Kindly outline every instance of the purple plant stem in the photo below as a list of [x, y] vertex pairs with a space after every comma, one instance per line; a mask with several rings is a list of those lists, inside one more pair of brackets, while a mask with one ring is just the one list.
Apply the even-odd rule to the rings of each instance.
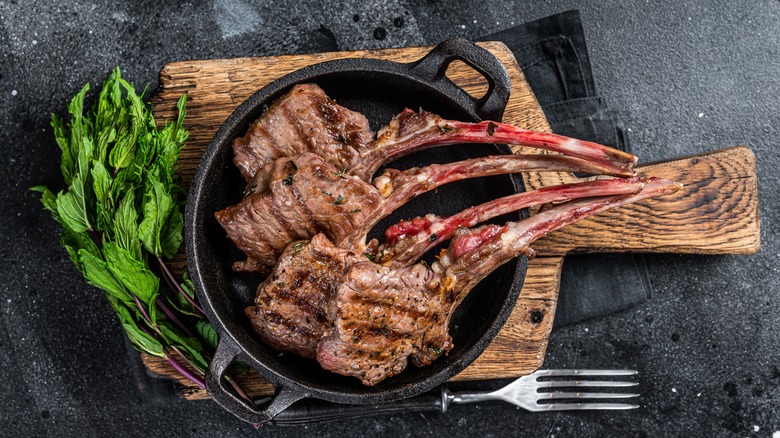
[[[195, 375], [174, 358], [165, 350], [164, 354], [168, 362], [178, 371], [183, 375], [201, 387], [205, 389], [204, 381], [199, 376]], [[192, 367], [202, 373], [177, 347], [171, 345], [170, 347]], [[148, 331], [144, 326], [138, 326], [142, 331], [148, 335], [154, 337], [154, 335]]]
[[170, 320], [190, 337], [195, 337], [191, 332], [175, 315], [159, 297], [156, 298], [156, 303], [163, 311]]
[[235, 380], [235, 379], [231, 377], [226, 375], [225, 378], [231, 385], [240, 396], [250, 402], [252, 402], [252, 401], [248, 394], [241, 387]]
[[203, 375], [206, 373], [198, 367], [195, 363], [193, 363], [191, 359], [184, 354], [182, 352], [178, 347], [174, 345], [170, 345], [170, 348], [174, 350], [191, 368], [196, 370], [199, 375]]
[[[205, 385], [202, 379], [192, 373], [183, 365], [166, 352], [165, 356], [170, 365], [174, 367], [178, 372], [205, 390]], [[203, 309], [187, 295], [175, 281], [175, 279], [165, 263], [160, 257], [156, 257], [164, 273], [164, 278], [170, 287], [173, 282], [176, 290], [180, 293], [198, 310], [203, 314]], [[193, 335], [179, 321], [162, 301], [158, 297], [156, 302], [162, 309], [167, 316], [190, 336]], [[252, 401], [248, 395], [234, 379], [225, 375], [226, 379], [240, 396], [250, 402]], [[134, 296], [136, 303], [141, 310], [148, 323], [152, 325], [151, 320], [142, 305], [139, 299]], [[175, 348], [177, 347], [171, 347], [182, 357], [189, 362], [189, 359]], [[197, 369], [194, 365], [190, 361], [190, 365]], [[141, 327], [148, 335], [148, 331]]]
[[166, 352], [165, 355], [166, 359], [172, 367], [178, 371], [181, 374], [205, 390], [205, 384], [203, 380], [197, 376], [193, 374], [183, 365], [179, 362], [171, 355]]
[[[184, 376], [201, 387], [205, 389], [205, 385], [202, 379], [192, 373], [185, 367], [168, 353], [167, 351], [163, 351], [164, 356], [171, 366]], [[154, 335], [148, 331], [144, 326], [138, 326], [142, 331], [148, 335], [154, 337]], [[186, 357], [176, 350], [174, 346], [173, 348], [184, 358], [186, 359]]]
[[148, 331], [145, 327], [141, 326], [138, 326], [143, 332], [152, 337], [154, 337], [154, 335]]
[[167, 274], [163, 273], [162, 277], [164, 280], [166, 284], [170, 289], [175, 291], [176, 289], [175, 285], [174, 284], [168, 276]]
[[164, 272], [168, 277], [173, 284], [175, 289], [196, 309], [203, 315], [205, 316], [205, 313], [201, 307], [187, 294], [175, 280], [175, 278], [168, 268], [165, 262], [158, 255], [157, 259], [159, 264]]
[[136, 305], [137, 305], [148, 324], [152, 327], [154, 327], [154, 324], [149, 316], [146, 311], [141, 302], [137, 296], [133, 295]]

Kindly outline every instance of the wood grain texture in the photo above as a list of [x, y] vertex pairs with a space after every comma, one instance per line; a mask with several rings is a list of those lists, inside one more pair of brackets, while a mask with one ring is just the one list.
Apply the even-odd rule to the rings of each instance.
[[683, 183], [683, 189], [676, 194], [644, 201], [607, 212], [579, 222], [546, 236], [534, 245], [538, 253], [546, 255], [579, 252], [649, 252], [715, 254], [751, 254], [760, 250], [760, 228], [755, 156], [748, 147], [735, 147], [714, 152], [641, 167], [637, 169], [640, 175], [662, 177]]
[[[371, 57], [409, 63], [423, 56], [430, 48], [417, 48], [280, 56], [275, 57], [181, 62], [166, 65], [160, 73], [160, 88], [152, 100], [154, 113], [159, 123], [175, 116], [175, 102], [183, 92], [188, 93], [187, 115], [185, 126], [191, 133], [180, 160], [180, 173], [187, 188], [200, 158], [217, 129], [237, 106], [258, 89], [285, 74], [311, 64], [328, 60], [352, 57]], [[515, 309], [492, 345], [469, 367], [455, 378], [460, 380], [511, 377], [527, 374], [537, 369], [542, 364], [554, 315], [562, 263], [562, 257], [546, 258], [540, 257], [530, 262], [524, 288]], [[550, 132], [550, 128], [513, 55], [503, 44], [490, 42], [479, 44], [491, 51], [507, 68], [512, 84], [512, 94], [504, 116], [504, 121], [528, 129]], [[486, 80], [462, 62], [452, 62], [446, 75], [466, 91], [475, 96], [482, 96], [487, 89]], [[189, 399], [207, 398], [206, 393], [183, 379], [163, 360], [145, 355], [143, 360], [150, 372], [177, 379], [183, 385], [182, 395]], [[246, 376], [236, 376], [250, 395], [269, 395], [274, 388], [254, 372]], [[178, 273], [183, 269], [184, 259], [181, 253], [171, 265]]]

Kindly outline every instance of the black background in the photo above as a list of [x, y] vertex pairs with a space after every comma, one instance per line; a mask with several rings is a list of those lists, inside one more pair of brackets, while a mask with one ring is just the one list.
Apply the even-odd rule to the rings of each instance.
[[[777, 146], [780, 123], [780, 3], [756, 1], [669, 2], [607, 1], [584, 4], [563, 0], [539, 2], [409, 1], [282, 2], [237, 0], [142, 2], [130, 0], [106, 2], [0, 0], [0, 156], [5, 170], [0, 197], [2, 269], [0, 273], [0, 436], [163, 436], [325, 435], [388, 436], [408, 435], [495, 436], [771, 436], [780, 429], [780, 273], [778, 266], [778, 178], [772, 169], [780, 164]], [[257, 432], [211, 403], [154, 397], [139, 389], [120, 327], [101, 294], [84, 284], [58, 243], [58, 229], [28, 187], [39, 183], [59, 187], [58, 152], [48, 124], [51, 112], [62, 113], [69, 98], [86, 82], [97, 84], [118, 64], [131, 83], [156, 85], [158, 72], [165, 62], [193, 59], [266, 55], [433, 44], [453, 36], [474, 38], [567, 9], [580, 8], [598, 91], [624, 119], [631, 132], [634, 150], [644, 163], [746, 143], [754, 150], [758, 161], [763, 249], [755, 256], [703, 256], [655, 255], [647, 257], [653, 291], [651, 301], [622, 313], [554, 331], [544, 367], [636, 368], [640, 371], [641, 408], [634, 411], [530, 414], [500, 402], [454, 407], [446, 414], [410, 414], [293, 428], [263, 427]]]

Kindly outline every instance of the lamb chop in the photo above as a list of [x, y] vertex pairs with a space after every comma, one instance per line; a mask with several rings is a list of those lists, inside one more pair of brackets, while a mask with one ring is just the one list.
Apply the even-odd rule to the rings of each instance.
[[297, 156], [307, 152], [317, 153], [327, 162], [347, 174], [368, 181], [377, 170], [385, 164], [413, 152], [432, 147], [463, 143], [499, 143], [516, 144], [540, 148], [591, 161], [608, 169], [616, 175], [633, 176], [632, 168], [637, 159], [633, 155], [594, 143], [551, 134], [534, 132], [495, 122], [470, 123], [445, 119], [425, 111], [415, 112], [407, 109], [392, 119], [389, 124], [374, 135], [365, 116], [341, 106], [327, 96], [321, 88], [314, 84], [299, 84], [279, 99], [256, 121], [249, 128], [245, 136], [234, 141], [234, 162], [246, 180], [250, 181], [261, 168], [276, 159]]
[[362, 237], [384, 218], [413, 198], [447, 183], [475, 177], [533, 171], [581, 172], [596, 174], [609, 172], [600, 166], [581, 159], [556, 155], [512, 155], [476, 158], [448, 164], [435, 164], [403, 171], [387, 169], [370, 184], [356, 177], [342, 174], [317, 154], [303, 153], [297, 157], [276, 159], [257, 173], [246, 197], [238, 204], [218, 212], [214, 215], [237, 247], [248, 255], [248, 260], [234, 263], [233, 270], [267, 272], [290, 242], [310, 238], [321, 231], [339, 247], [353, 248], [351, 242], [363, 242]]
[[[363, 253], [366, 238], [365, 233], [342, 245], [335, 245], [321, 232], [308, 241], [301, 241], [290, 244], [281, 255], [272, 273], [258, 288], [255, 304], [245, 310], [255, 330], [265, 343], [280, 351], [292, 352], [304, 357], [314, 357], [318, 341], [330, 325], [325, 308], [344, 274], [354, 265], [369, 260]], [[531, 206], [592, 196], [624, 195], [640, 192], [644, 184], [637, 180], [613, 179], [550, 187], [508, 196], [471, 208], [445, 219], [429, 217], [406, 221], [389, 228], [387, 234], [394, 234], [382, 248], [381, 257], [391, 267], [410, 266], [439, 242], [449, 239], [459, 227], [470, 227], [486, 220]], [[429, 227], [415, 231], [402, 225], [407, 222], [417, 223], [424, 219]], [[428, 232], [435, 228], [437, 235], [433, 240]]]
[[631, 195], [610, 196], [572, 201], [559, 205], [524, 220], [503, 225], [487, 225], [474, 229], [459, 229], [447, 250], [442, 251], [438, 260], [429, 267], [419, 264], [402, 268], [385, 267], [369, 262], [361, 262], [350, 267], [326, 307], [330, 328], [318, 344], [316, 358], [323, 368], [341, 374], [359, 378], [363, 384], [370, 386], [405, 370], [409, 359], [417, 366], [427, 365], [454, 347], [448, 331], [449, 321], [455, 310], [468, 293], [492, 271], [520, 254], [532, 255], [530, 244], [542, 236], [573, 222], [609, 209], [650, 197], [672, 193], [680, 189], [680, 185], [667, 180], [654, 179], [648, 181], [641, 192]]
[[402, 221], [388, 227], [384, 234], [384, 242], [381, 246], [369, 248], [375, 262], [386, 266], [397, 267], [407, 266], [417, 261], [424, 254], [451, 238], [459, 229], [471, 227], [496, 217], [525, 208], [539, 205], [546, 206], [556, 202], [582, 198], [637, 193], [642, 190], [643, 184], [642, 180], [635, 178], [630, 180], [620, 179], [605, 179], [588, 182], [545, 187], [529, 192], [524, 192], [489, 201], [480, 205], [471, 207], [451, 216], [443, 218], [433, 214]]

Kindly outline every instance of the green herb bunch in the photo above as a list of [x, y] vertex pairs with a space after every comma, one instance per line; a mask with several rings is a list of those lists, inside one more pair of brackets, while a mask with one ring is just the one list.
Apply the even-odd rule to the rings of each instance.
[[[51, 123], [57, 143], [62, 151], [60, 167], [67, 188], [56, 194], [44, 186], [33, 187], [41, 196], [42, 204], [62, 227], [61, 241], [74, 264], [89, 284], [103, 290], [134, 347], [142, 352], [164, 358], [184, 376], [203, 387], [203, 375], [216, 348], [217, 336], [196, 301], [192, 285], [185, 272], [183, 281], [178, 282], [164, 261], [175, 255], [183, 242], [183, 211], [186, 194], [176, 178], [177, 160], [189, 133], [183, 128], [187, 95], [182, 95], [177, 104], [179, 118], [158, 130], [150, 107], [125, 79], [117, 67], [103, 84], [95, 102], [88, 110], [83, 109], [85, 98], [90, 88], [87, 83], [68, 105], [69, 119], [67, 123], [53, 114]], [[161, 279], [168, 289], [167, 294], [161, 287]]]

